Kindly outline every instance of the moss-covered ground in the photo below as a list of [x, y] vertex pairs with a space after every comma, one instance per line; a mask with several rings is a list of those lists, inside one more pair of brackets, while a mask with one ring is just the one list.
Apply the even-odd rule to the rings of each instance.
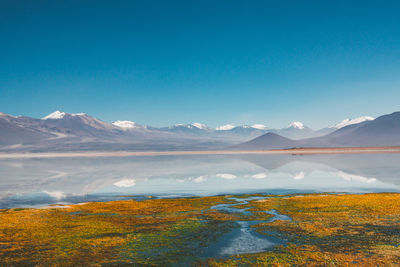
[[266, 266], [377, 266], [395, 266], [400, 265], [400, 194], [381, 193], [377, 194], [347, 195], [315, 194], [300, 196], [281, 196], [255, 201], [249, 203], [253, 210], [261, 211], [274, 209], [281, 213], [291, 217], [292, 221], [278, 221], [255, 225], [257, 232], [285, 239], [289, 242], [287, 246], [280, 246], [269, 252], [234, 256], [228, 259], [209, 259], [206, 265], [215, 266], [243, 266], [247, 265]]
[[[164, 266], [174, 265], [243, 266], [249, 265], [262, 266], [297, 266], [396, 265], [400, 260], [400, 194], [381, 193], [377, 194], [349, 195], [320, 194], [275, 196], [263, 199], [250, 200], [248, 204], [240, 205], [240, 208], [250, 208], [253, 214], [247, 217], [240, 214], [232, 214], [209, 208], [215, 205], [236, 202], [224, 196], [192, 198], [133, 200], [90, 203], [62, 207], [49, 207], [45, 209], [18, 209], [0, 210], [0, 266], [149, 266], [153, 265]], [[254, 254], [246, 254], [216, 259], [199, 259], [201, 250], [217, 240], [220, 236], [235, 227], [237, 220], [264, 220], [270, 216], [264, 212], [273, 209], [291, 217], [292, 221], [276, 221], [254, 225], [254, 230], [261, 234], [287, 240], [287, 245], [275, 247], [272, 251]]]

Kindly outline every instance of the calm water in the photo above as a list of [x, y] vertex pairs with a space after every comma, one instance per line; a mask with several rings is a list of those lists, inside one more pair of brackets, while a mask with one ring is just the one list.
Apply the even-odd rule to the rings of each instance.
[[246, 193], [337, 192], [400, 192], [400, 154], [365, 154], [361, 155], [234, 155], [224, 156], [218, 155], [130, 157], [122, 158], [85, 158], [0, 160], [0, 208], [40, 206], [56, 203], [77, 203], [87, 201], [100, 201], [117, 199], [127, 195], [169, 197], [195, 195], [210, 195]]

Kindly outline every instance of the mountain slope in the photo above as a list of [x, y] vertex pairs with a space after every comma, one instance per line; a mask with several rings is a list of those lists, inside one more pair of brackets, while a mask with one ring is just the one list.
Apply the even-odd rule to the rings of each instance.
[[322, 138], [323, 138], [334, 144], [342, 146], [387, 146], [400, 145], [400, 112], [395, 112], [391, 114], [381, 116], [373, 120], [368, 120], [360, 123], [346, 126]]
[[[41, 131], [39, 126], [36, 128], [29, 125], [26, 118], [22, 117], [17, 117], [11, 116], [0, 112], [0, 145], [6, 146], [9, 145], [20, 145], [28, 143], [35, 143], [50, 137], [52, 136], [52, 134]], [[30, 124], [39, 124], [34, 119], [30, 119]]]

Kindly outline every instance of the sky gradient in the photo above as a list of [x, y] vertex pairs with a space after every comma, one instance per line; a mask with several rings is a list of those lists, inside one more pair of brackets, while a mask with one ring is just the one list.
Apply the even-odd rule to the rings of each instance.
[[83, 112], [107, 121], [130, 120], [146, 125], [163, 126], [179, 123], [202, 122], [213, 127], [229, 123], [236, 125], [262, 123], [270, 127], [283, 127], [292, 121], [301, 121], [313, 128], [322, 128], [346, 118], [365, 115], [376, 116], [400, 110], [400, 1], [394, 1], [139, 1], [16, 1], [2, 0], [0, 4], [0, 112], [41, 118], [55, 110], [70, 112]]

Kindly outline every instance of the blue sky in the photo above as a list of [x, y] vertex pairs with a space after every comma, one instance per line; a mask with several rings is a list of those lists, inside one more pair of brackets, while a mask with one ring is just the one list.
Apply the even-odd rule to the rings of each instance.
[[126, 119], [149, 125], [162, 126], [178, 123], [201, 122], [213, 126], [229, 123], [238, 124], [262, 123], [272, 127], [282, 127], [295, 120], [299, 120], [314, 128], [324, 127], [348, 117], [367, 115], [375, 116], [400, 110], [400, 1], [157, 1], [49, 1], [20, 1], [2, 0], [0, 4], [0, 111], [11, 114], [41, 117], [57, 109], [69, 112], [84, 112], [107, 121]]

